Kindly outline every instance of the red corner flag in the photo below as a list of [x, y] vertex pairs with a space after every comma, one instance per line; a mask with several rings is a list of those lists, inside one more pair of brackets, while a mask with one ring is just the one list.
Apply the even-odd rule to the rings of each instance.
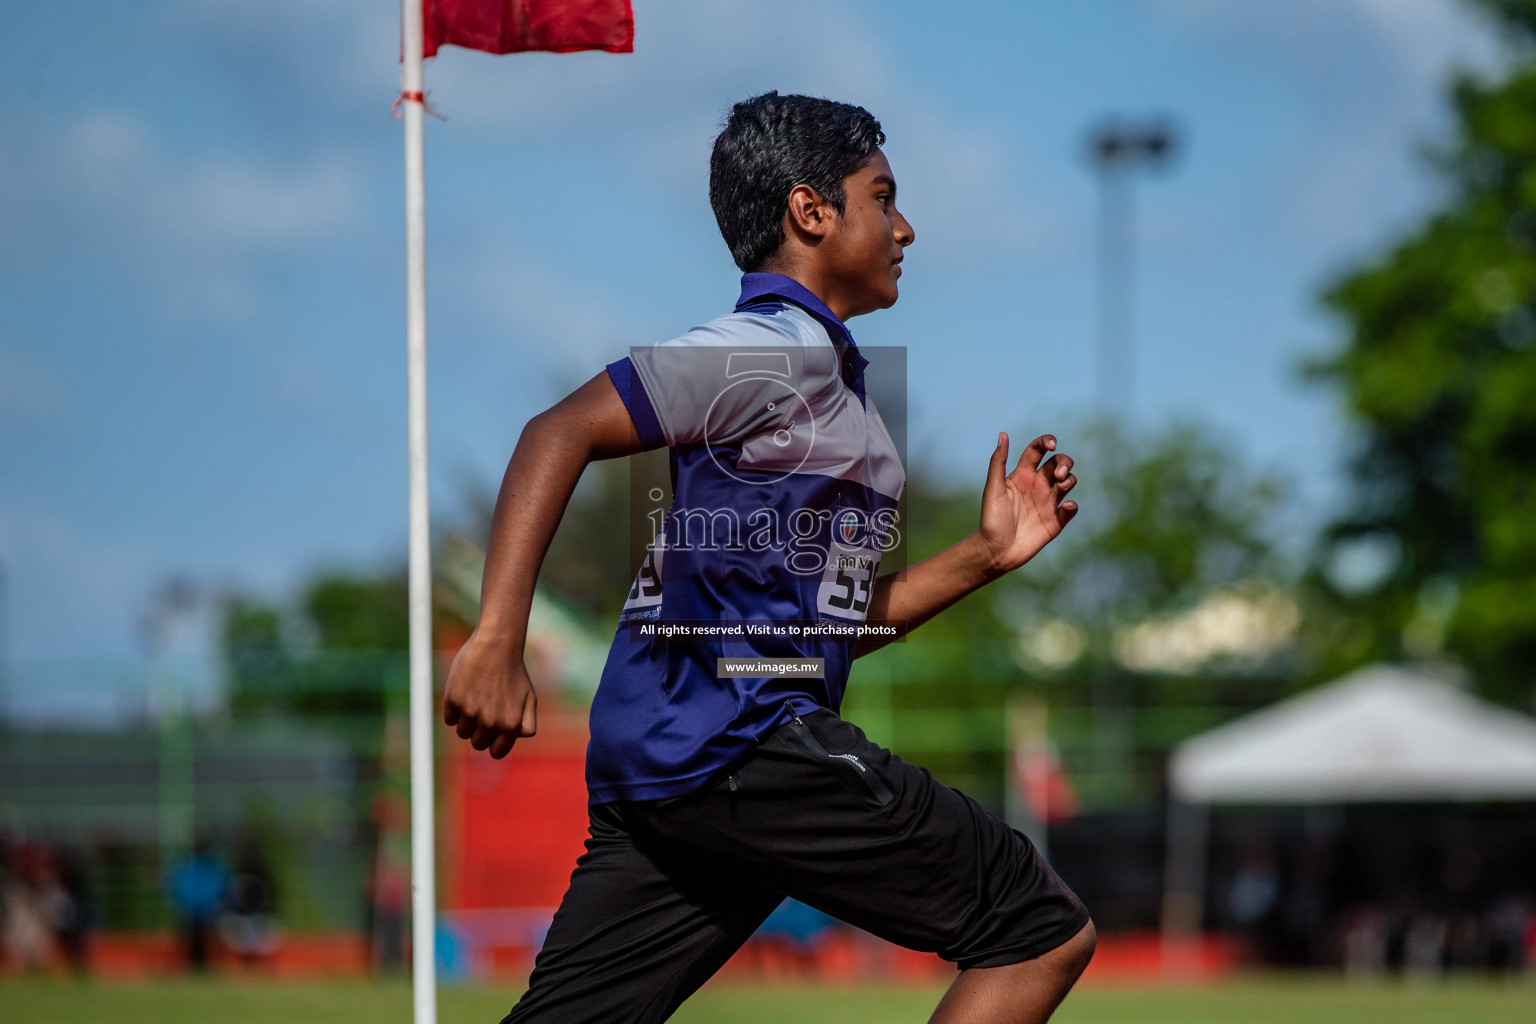
[[454, 45], [495, 54], [529, 51], [570, 52], [584, 50], [604, 50], [610, 52], [633, 52], [634, 27], [631, 0], [425, 0], [423, 7], [424, 57], [432, 57], [442, 45]]

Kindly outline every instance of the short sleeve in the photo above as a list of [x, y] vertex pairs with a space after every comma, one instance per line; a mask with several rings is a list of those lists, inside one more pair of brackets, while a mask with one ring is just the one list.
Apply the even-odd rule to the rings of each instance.
[[608, 364], [606, 369], [636, 428], [643, 450], [647, 451], [666, 446], [667, 442], [662, 430], [655, 411], [645, 390], [637, 381], [631, 359], [627, 357]]
[[812, 399], [837, 382], [837, 356], [829, 341], [809, 338], [787, 317], [768, 314], [738, 312], [695, 328], [677, 338], [645, 348], [636, 348], [619, 374], [629, 373], [627, 405], [644, 442], [646, 435], [641, 420], [653, 419], [666, 445], [731, 444], [766, 431], [794, 431], [798, 425], [808, 424]]

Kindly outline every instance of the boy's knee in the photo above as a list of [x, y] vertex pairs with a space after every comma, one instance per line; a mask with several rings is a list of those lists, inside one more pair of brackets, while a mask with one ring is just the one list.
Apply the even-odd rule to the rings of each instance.
[[1048, 969], [1050, 984], [1057, 990], [1058, 998], [1065, 996], [1086, 969], [1095, 952], [1097, 940], [1095, 925], [1090, 920], [1074, 935], [1039, 959], [1040, 967]]
[[1090, 919], [1080, 930], [1060, 948], [1063, 972], [1067, 979], [1069, 985], [1075, 982], [1088, 966], [1096, 950], [1097, 936], [1095, 925]]

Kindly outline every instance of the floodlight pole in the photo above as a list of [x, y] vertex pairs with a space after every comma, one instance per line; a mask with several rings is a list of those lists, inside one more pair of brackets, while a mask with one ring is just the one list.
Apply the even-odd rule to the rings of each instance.
[[423, 33], [422, 0], [402, 0], [402, 111], [404, 119], [407, 265], [408, 449], [409, 476], [409, 642], [413, 1003], [415, 1024], [436, 1024], [433, 696], [427, 394], [427, 350], [423, 128]]
[[1099, 166], [1096, 277], [1095, 358], [1094, 374], [1096, 415], [1105, 420], [1114, 417], [1130, 420], [1134, 395], [1133, 309], [1134, 305], [1135, 197], [1130, 178], [1122, 166]]
[[[1128, 427], [1134, 412], [1135, 362], [1134, 344], [1135, 222], [1133, 176], [1136, 171], [1162, 168], [1174, 154], [1178, 141], [1170, 124], [1160, 119], [1137, 125], [1110, 119], [1092, 128], [1088, 135], [1088, 151], [1099, 187], [1096, 281], [1095, 410], [1101, 434], [1096, 454], [1099, 474], [1111, 475], [1121, 467], [1122, 447], [1113, 442], [1110, 431], [1116, 422]], [[1128, 680], [1111, 665], [1098, 666], [1091, 684], [1097, 766], [1101, 782], [1109, 791], [1123, 796], [1133, 745], [1133, 699]]]
[[1108, 120], [1089, 133], [1089, 152], [1099, 183], [1097, 273], [1096, 363], [1095, 370], [1097, 415], [1106, 418], [1116, 414], [1129, 420], [1133, 405], [1135, 376], [1133, 347], [1135, 264], [1135, 210], [1131, 174], [1138, 169], [1156, 169], [1166, 164], [1176, 152], [1178, 138], [1167, 121], [1154, 121], [1138, 126]]

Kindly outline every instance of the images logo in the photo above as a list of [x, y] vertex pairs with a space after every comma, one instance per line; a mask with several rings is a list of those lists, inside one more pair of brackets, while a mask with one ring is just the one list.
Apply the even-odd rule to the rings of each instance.
[[[792, 360], [787, 352], [728, 352], [725, 377], [729, 382], [717, 393], [706, 414], [704, 437], [711, 459], [722, 472], [740, 482], [757, 486], [779, 482], [800, 469], [808, 458], [816, 439], [816, 424], [809, 404], [792, 385]], [[737, 437], [744, 420], [764, 421], [773, 427], [770, 447]], [[741, 477], [735, 471], [737, 467], [758, 470], [754, 477]], [[761, 478], [762, 471], [777, 472], [777, 477]]]

